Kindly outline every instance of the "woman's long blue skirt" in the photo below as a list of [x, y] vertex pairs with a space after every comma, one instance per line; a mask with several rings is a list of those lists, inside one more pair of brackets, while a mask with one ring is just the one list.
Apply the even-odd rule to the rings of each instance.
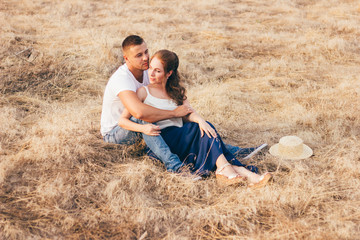
[[[230, 153], [226, 148], [220, 136], [209, 138], [206, 133], [201, 137], [200, 129], [198, 124], [193, 122], [187, 122], [181, 127], [169, 127], [162, 130], [161, 135], [173, 153], [177, 154], [182, 162], [188, 166], [191, 172], [201, 176], [207, 176], [211, 172], [216, 170], [216, 162], [219, 156], [223, 153], [229, 164], [246, 167]], [[252, 166], [248, 166], [249, 169], [255, 172], [256, 167]], [[215, 129], [213, 125], [208, 122], [211, 126]]]

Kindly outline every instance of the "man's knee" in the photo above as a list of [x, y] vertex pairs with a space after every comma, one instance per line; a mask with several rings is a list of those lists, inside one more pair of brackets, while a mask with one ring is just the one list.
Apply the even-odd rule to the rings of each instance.
[[129, 145], [133, 144], [140, 138], [140, 134], [139, 133], [123, 129], [124, 128], [116, 127], [113, 131], [108, 134], [104, 136], [104, 141], [110, 143], [120, 144]]

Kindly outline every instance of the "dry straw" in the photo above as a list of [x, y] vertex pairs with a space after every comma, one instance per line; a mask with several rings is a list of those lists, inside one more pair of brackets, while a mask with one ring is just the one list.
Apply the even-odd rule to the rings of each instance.
[[[334, 0], [264, 1], [199, 0], [91, 1], [80, 0], [72, 1], [8, 0], [0, 3], [0, 189], [0, 239], [355, 239], [359, 239], [360, 165], [359, 157], [360, 139], [360, 90], [359, 2]], [[225, 142], [244, 147], [251, 147], [264, 142], [276, 144], [281, 136], [299, 135], [317, 154], [299, 161], [285, 161], [267, 154], [243, 163], [257, 165], [261, 172], [274, 172], [274, 182], [259, 190], [240, 187], [218, 188], [214, 176], [197, 182], [166, 172], [162, 164], [145, 156], [143, 143], [129, 147], [104, 143], [99, 133], [102, 96], [108, 78], [121, 63], [121, 40], [129, 34], [138, 34], [144, 37], [151, 53], [163, 48], [175, 51], [180, 59], [180, 70], [187, 87], [189, 100], [194, 108], [216, 126]]]

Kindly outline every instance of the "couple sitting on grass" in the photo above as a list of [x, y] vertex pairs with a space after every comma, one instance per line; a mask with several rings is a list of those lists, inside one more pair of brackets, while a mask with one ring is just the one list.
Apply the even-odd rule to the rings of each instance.
[[256, 166], [244, 166], [235, 156], [247, 159], [258, 153], [268, 145], [263, 144], [255, 148], [242, 148], [226, 144], [225, 145], [212, 124], [206, 121], [190, 106], [185, 94], [185, 89], [182, 85], [178, 71], [179, 61], [176, 53], [166, 50], [161, 50], [155, 53], [150, 60], [147, 46], [142, 38], [132, 34], [123, 41], [122, 48], [126, 63], [120, 67], [111, 77], [105, 89], [101, 119], [101, 132], [105, 142], [120, 144], [133, 144], [142, 135], [149, 150], [148, 154], [162, 161], [169, 172], [190, 173], [193, 179], [209, 176], [214, 170], [218, 183], [228, 185], [239, 183], [248, 183], [253, 186], [264, 186], [272, 176], [269, 172], [262, 175], [257, 174], [258, 170]]

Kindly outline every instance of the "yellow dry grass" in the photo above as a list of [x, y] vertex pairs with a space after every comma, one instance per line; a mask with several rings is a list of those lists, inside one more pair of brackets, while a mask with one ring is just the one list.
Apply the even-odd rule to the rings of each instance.
[[[104, 1], [72, 1], [9, 0], [0, 2], [0, 78], [1, 93], [0, 100], [0, 239], [290, 239], [358, 239], [360, 235], [360, 106], [360, 6], [358, 1], [348, 0], [237, 1], [233, 0], [165, 1], [155, 0], [133, 1], [110, 0]], [[285, 161], [267, 155], [250, 161], [264, 171], [274, 171], [275, 181], [261, 190], [253, 190], [242, 187], [219, 188], [212, 177], [203, 181], [195, 182], [167, 173], [162, 165], [143, 155], [142, 144], [127, 147], [103, 143], [99, 131], [102, 96], [108, 78], [122, 62], [120, 43], [128, 34], [138, 34], [144, 37], [152, 53], [164, 47], [178, 53], [184, 78], [192, 104], [202, 115], [216, 126], [226, 142], [245, 147], [267, 142], [272, 146], [284, 135], [299, 135], [314, 151], [315, 155], [309, 159], [297, 161]]]

